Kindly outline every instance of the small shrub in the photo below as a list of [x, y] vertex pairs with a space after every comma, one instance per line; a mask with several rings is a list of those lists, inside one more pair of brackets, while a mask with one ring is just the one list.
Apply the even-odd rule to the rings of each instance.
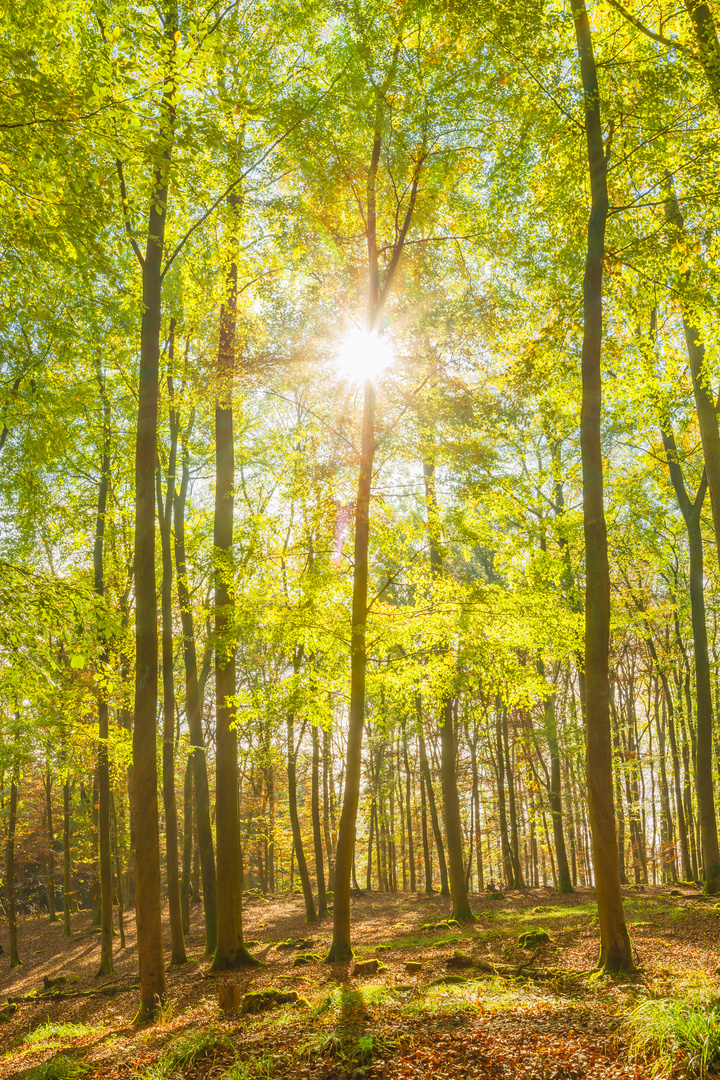
[[89, 1065], [64, 1055], [60, 1055], [34, 1068], [27, 1076], [27, 1080], [74, 1080], [88, 1072]]
[[688, 1075], [701, 1077], [706, 1075], [710, 1067], [720, 1062], [720, 1002], [716, 1000], [708, 1003], [690, 999], [661, 999], [645, 1001], [633, 1011], [626, 1023], [630, 1036], [631, 1053], [644, 1061], [654, 1057], [657, 1071], [675, 1066], [681, 1058]]

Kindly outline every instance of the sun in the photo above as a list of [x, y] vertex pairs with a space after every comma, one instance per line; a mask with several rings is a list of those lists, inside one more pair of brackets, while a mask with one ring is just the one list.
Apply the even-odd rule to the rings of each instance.
[[337, 364], [340, 371], [349, 381], [362, 385], [367, 381], [376, 382], [393, 360], [393, 352], [389, 340], [381, 334], [361, 328], [353, 328], [339, 343], [337, 354]]

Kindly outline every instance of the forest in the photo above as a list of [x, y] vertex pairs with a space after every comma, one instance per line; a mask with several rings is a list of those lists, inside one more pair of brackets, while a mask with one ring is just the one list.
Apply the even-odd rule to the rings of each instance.
[[486, 0], [7, 0], [0, 13], [0, 1074], [32, 1080], [302, 1077], [640, 1078], [712, 1075], [720, 1066], [720, 852], [716, 808], [720, 760], [720, 13], [703, 0]]

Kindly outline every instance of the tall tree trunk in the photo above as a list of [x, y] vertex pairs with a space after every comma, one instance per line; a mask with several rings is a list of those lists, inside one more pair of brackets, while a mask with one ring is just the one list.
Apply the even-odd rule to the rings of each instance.
[[155, 571], [155, 480], [159, 386], [159, 367], [162, 303], [162, 260], [166, 226], [170, 162], [175, 120], [175, 89], [174, 62], [177, 14], [172, 0], [164, 10], [164, 40], [167, 62], [161, 106], [161, 122], [148, 221], [146, 253], [142, 265], [142, 311], [137, 434], [135, 468], [135, 555], [134, 572], [136, 607], [136, 655], [133, 742], [133, 772], [135, 829], [137, 938], [141, 1001], [135, 1022], [141, 1023], [154, 1020], [167, 996], [163, 951], [156, 746], [156, 726], [158, 691], [157, 605]]
[[161, 542], [162, 572], [161, 587], [163, 708], [162, 784], [165, 817], [167, 882], [171, 939], [171, 964], [180, 965], [186, 962], [180, 895], [178, 856], [178, 820], [175, 787], [175, 716], [174, 651], [172, 621], [172, 594], [173, 560], [171, 537], [171, 519], [175, 482], [179, 421], [174, 407], [172, 373], [174, 354], [175, 320], [171, 319], [168, 355], [170, 369], [168, 384], [170, 403], [170, 443], [165, 492], [163, 496], [161, 471], [158, 466], [156, 479], [158, 519]]
[[601, 368], [603, 304], [602, 285], [606, 224], [608, 211], [607, 168], [602, 131], [599, 90], [589, 21], [584, 0], [570, 0], [575, 27], [584, 96], [585, 125], [592, 204], [589, 220], [587, 250], [583, 289], [584, 317], [582, 363], [581, 453], [583, 476], [583, 507], [586, 562], [586, 582], [585, 657], [588, 803], [592, 835], [594, 868], [601, 940], [599, 966], [610, 971], [634, 969], [631, 946], [624, 917], [620, 887], [613, 793], [609, 687], [610, 584], [603, 496], [603, 468], [601, 438]]
[[679, 755], [677, 745], [674, 715], [674, 703], [666, 672], [661, 668], [653, 639], [648, 636], [647, 644], [662, 684], [665, 704], [667, 711], [667, 728], [673, 772], [673, 785], [679, 834], [683, 880], [692, 880], [692, 871], [686, 822], [683, 804], [683, 797]]
[[695, 766], [697, 803], [702, 855], [705, 893], [714, 894], [720, 891], [720, 855], [714, 799], [712, 771], [712, 696], [704, 592], [704, 570], [703, 547], [700, 517], [707, 488], [707, 469], [703, 474], [695, 500], [691, 501], [687, 492], [669, 419], [665, 419], [662, 430], [663, 441], [671, 479], [679, 507], [685, 521], [689, 543], [691, 615], [694, 651], [696, 695], [697, 752]]
[[433, 834], [437, 851], [441, 884], [441, 896], [450, 896], [447, 866], [443, 842], [431, 776], [425, 741], [422, 729], [422, 718], [420, 717], [420, 725], [418, 733], [419, 741], [421, 770], [423, 775]]
[[356, 825], [360, 786], [362, 741], [365, 709], [366, 650], [366, 630], [368, 579], [369, 518], [373, 459], [375, 451], [375, 414], [376, 392], [374, 384], [369, 379], [365, 382], [362, 427], [360, 464], [356, 507], [351, 642], [351, 679], [344, 794], [337, 841], [333, 920], [333, 939], [327, 958], [329, 962], [348, 961], [352, 956], [350, 933], [350, 882], [356, 835]]
[[[291, 711], [288, 715], [286, 722], [287, 727], [288, 761], [288, 792], [289, 808], [293, 839], [293, 849], [297, 858], [298, 870], [301, 881], [305, 906], [306, 922], [315, 922], [317, 917], [312, 890], [302, 838], [297, 803], [297, 785], [296, 776], [297, 748], [295, 744], [294, 725], [294, 718]], [[294, 661], [295, 673], [299, 671], [301, 655], [301, 650], [296, 650]]]
[[503, 867], [506, 887], [513, 888], [514, 874], [510, 843], [508, 834], [505, 792], [505, 759], [502, 735], [502, 713], [505, 707], [498, 701], [496, 705], [496, 740], [498, 799], [498, 811]]
[[405, 725], [403, 722], [403, 757], [405, 772], [405, 801], [406, 823], [410, 885], [410, 892], [416, 892], [416, 876], [414, 846], [411, 794], [411, 778], [409, 762], [407, 734]]
[[[369, 522], [373, 461], [376, 447], [375, 428], [376, 390], [371, 377], [364, 384], [358, 488], [355, 512], [355, 535], [350, 650], [350, 695], [343, 802], [337, 838], [332, 943], [326, 960], [330, 962], [347, 961], [352, 957], [350, 918], [350, 882], [353, 871], [361, 774], [361, 757], [365, 708], [366, 656], [366, 633], [368, 582]], [[372, 149], [367, 173], [365, 227], [368, 255], [369, 284], [367, 332], [380, 338], [382, 330], [382, 316], [402, 254], [413, 215], [423, 155], [418, 156], [405, 215], [388, 256], [383, 286], [380, 282], [380, 260], [377, 231], [377, 180], [386, 123], [386, 96], [394, 80], [401, 42], [397, 40], [392, 61], [381, 86], [375, 86], [375, 112]]]
[[322, 755], [323, 767], [323, 829], [328, 868], [327, 877], [328, 890], [334, 891], [334, 867], [330, 807], [331, 761], [331, 735], [329, 727], [323, 727]]
[[[70, 808], [70, 783], [69, 778], [66, 774], [63, 785], [63, 932], [62, 936], [70, 938], [72, 934], [70, 916], [71, 857], [70, 842], [71, 823]], [[67, 759], [65, 754], [64, 761], [65, 768], [67, 768]]]
[[231, 260], [226, 279], [226, 300], [221, 309], [218, 360], [217, 401], [215, 411], [216, 476], [214, 516], [215, 590], [215, 673], [216, 707], [217, 905], [218, 925], [217, 944], [212, 970], [225, 970], [242, 966], [257, 966], [259, 962], [244, 948], [242, 926], [242, 878], [238, 802], [237, 710], [234, 700], [236, 685], [235, 599], [233, 543], [234, 487], [235, 482], [232, 390], [236, 357], [237, 266], [236, 201], [231, 194], [229, 201], [232, 235]]
[[124, 921], [124, 905], [122, 875], [122, 863], [120, 843], [114, 795], [111, 789], [111, 812], [114, 847], [116, 888], [118, 907], [118, 924], [120, 940], [120, 948], [125, 950], [126, 944]]
[[[556, 863], [557, 889], [560, 894], [568, 894], [573, 892], [564, 835], [562, 805], [562, 787], [561, 766], [557, 735], [556, 708], [556, 693], [552, 692], [544, 701], [544, 728], [550, 756], [550, 781], [549, 796], [552, 819]], [[541, 658], [538, 662], [538, 669], [541, 676], [545, 678], [545, 667]]]
[[15, 838], [16, 834], [18, 791], [20, 776], [20, 769], [19, 760], [16, 753], [12, 769], [9, 806], [8, 827], [6, 842], [6, 868], [5, 891], [10, 948], [10, 969], [14, 969], [20, 965], [18, 946], [15, 888]]
[[55, 871], [54, 858], [54, 833], [52, 803], [51, 793], [52, 789], [52, 777], [48, 766], [48, 770], [44, 778], [44, 783], [46, 803], [46, 814], [48, 837], [48, 857], [46, 863], [46, 889], [48, 908], [48, 917], [50, 922], [57, 922], [54, 875]]
[[185, 770], [183, 788], [183, 834], [182, 867], [180, 890], [180, 897], [183, 933], [188, 936], [190, 929], [190, 902], [192, 851], [193, 827], [193, 759], [190, 753]]
[[376, 805], [374, 795], [370, 807], [370, 815], [367, 854], [366, 881], [366, 892], [372, 892], [372, 873], [373, 851], [373, 843], [375, 835], [376, 811]]
[[327, 907], [323, 852], [323, 841], [320, 816], [319, 795], [320, 775], [320, 743], [317, 725], [312, 725], [312, 743], [313, 747], [311, 793], [311, 805], [318, 897], [318, 917], [325, 918], [329, 915]]
[[[114, 973], [112, 950], [113, 926], [112, 855], [111, 851], [110, 802], [111, 797], [108, 748], [109, 736], [109, 713], [107, 700], [104, 691], [100, 690], [98, 697], [98, 832], [100, 875], [101, 941], [101, 955], [97, 976], [105, 976]], [[106, 392], [105, 379], [98, 359], [96, 373], [102, 405], [102, 418], [103, 442], [93, 557], [95, 593], [101, 603], [104, 598], [104, 561], [106, 516], [110, 466], [111, 435], [110, 424], [110, 405]], [[99, 660], [101, 668], [108, 664], [109, 652], [103, 637], [103, 627], [98, 623], [98, 637], [102, 642]]]
[[425, 776], [422, 771], [420, 777], [421, 787], [421, 821], [423, 848], [424, 878], [425, 881], [424, 890], [427, 895], [433, 894], [432, 870], [427, 817], [426, 789]]
[[[452, 900], [452, 917], [465, 923], [474, 919], [468, 900], [462, 846], [462, 828], [456, 770], [457, 751], [453, 721], [452, 697], [448, 692], [442, 705], [442, 716], [440, 729], [441, 741], [441, 781], [447, 841], [450, 892]], [[440, 580], [444, 575], [444, 569], [440, 538], [440, 520], [435, 481], [434, 440], [431, 433], [426, 432], [424, 436], [423, 471], [425, 488], [431, 571], [433, 579]]]
[[[217, 942], [217, 890], [214, 845], [211, 821], [207, 760], [202, 721], [202, 705], [207, 667], [203, 663], [203, 671], [199, 674], [198, 669], [194, 620], [187, 578], [185, 535], [185, 516], [190, 474], [189, 454], [187, 440], [192, 424], [192, 419], [182, 438], [182, 477], [174, 501], [174, 543], [178, 598], [183, 634], [183, 655], [185, 671], [185, 706], [191, 745], [189, 761], [191, 765], [194, 814], [202, 887], [206, 940], [205, 955], [214, 955]], [[193, 900], [199, 899], [199, 889], [193, 888]]]
[[472, 794], [474, 807], [476, 859], [477, 891], [481, 893], [484, 889], [484, 875], [482, 845], [482, 837], [480, 825], [480, 808], [479, 785], [477, 754], [477, 736], [475, 731], [472, 740], [468, 740], [470, 745], [473, 782], [473, 790]]
[[508, 793], [508, 809], [510, 820], [510, 851], [513, 880], [513, 888], [520, 889], [525, 886], [520, 859], [518, 825], [514, 777], [514, 772], [510, 755], [508, 725], [508, 709], [503, 707], [502, 717], [503, 751], [504, 751]]

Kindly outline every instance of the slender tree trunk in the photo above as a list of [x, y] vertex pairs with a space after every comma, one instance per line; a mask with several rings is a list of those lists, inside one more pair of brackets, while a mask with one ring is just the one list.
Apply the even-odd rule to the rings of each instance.
[[141, 1002], [135, 1022], [141, 1023], [154, 1020], [167, 996], [163, 950], [161, 908], [160, 851], [157, 787], [156, 730], [158, 687], [157, 607], [155, 569], [155, 480], [159, 386], [159, 364], [162, 306], [162, 262], [168, 204], [170, 159], [174, 129], [174, 60], [177, 11], [170, 5], [164, 11], [164, 44], [168, 55], [161, 107], [161, 124], [147, 229], [147, 246], [142, 268], [142, 313], [135, 479], [135, 543], [136, 657], [133, 738], [133, 769], [136, 867], [136, 918]]
[[232, 392], [236, 353], [237, 266], [236, 261], [236, 202], [231, 194], [229, 202], [233, 230], [231, 260], [226, 279], [226, 301], [221, 310], [218, 361], [218, 390], [215, 414], [216, 476], [214, 525], [215, 575], [215, 665], [216, 717], [217, 895], [218, 939], [212, 970], [223, 970], [245, 966], [257, 966], [259, 962], [244, 948], [242, 926], [242, 878], [238, 802], [237, 710], [234, 701], [236, 690], [235, 595], [233, 548], [233, 524], [235, 472]]
[[[171, 371], [168, 377], [170, 396], [170, 444], [165, 495], [163, 496], [161, 472], [159, 467], [156, 476], [158, 518], [161, 541], [162, 574], [161, 583], [163, 709], [162, 783], [165, 818], [167, 881], [171, 938], [171, 964], [178, 965], [186, 963], [180, 894], [178, 858], [178, 820], [175, 787], [175, 743], [174, 739], [175, 717], [174, 652], [172, 621], [172, 592], [173, 562], [171, 538], [171, 523], [172, 503], [174, 494], [179, 423], [173, 404]], [[168, 351], [169, 365], [173, 363], [174, 351], [175, 319], [170, 323], [170, 337]]]
[[373, 850], [373, 843], [375, 835], [376, 809], [375, 799], [373, 798], [370, 809], [370, 816], [367, 855], [366, 882], [366, 892], [372, 892], [372, 872]]
[[46, 813], [48, 836], [48, 856], [46, 864], [46, 889], [48, 908], [48, 917], [50, 922], [57, 921], [55, 898], [55, 888], [54, 875], [55, 871], [54, 858], [54, 833], [52, 803], [52, 778], [48, 767], [44, 780], [46, 803]]
[[416, 892], [416, 876], [414, 846], [411, 794], [411, 778], [409, 762], [407, 736], [406, 729], [403, 722], [403, 756], [405, 772], [405, 796], [406, 828], [408, 840], [408, 855], [410, 886], [410, 892]]
[[[544, 701], [544, 728], [550, 756], [550, 783], [549, 796], [552, 818], [557, 874], [557, 889], [560, 894], [568, 894], [574, 891], [572, 885], [566, 850], [563, 824], [561, 764], [557, 736], [556, 707], [556, 695], [553, 691]], [[540, 660], [538, 665], [540, 676], [545, 677], [544, 663]]]
[[323, 851], [323, 840], [321, 826], [319, 800], [319, 792], [320, 744], [318, 727], [312, 724], [312, 742], [313, 748], [311, 794], [311, 804], [318, 897], [318, 918], [324, 918], [328, 917], [325, 881]]
[[[450, 894], [452, 899], [452, 917], [460, 921], [470, 921], [474, 919], [468, 900], [462, 846], [462, 829], [456, 771], [457, 750], [453, 722], [452, 699], [448, 693], [442, 706], [441, 734], [441, 781], [448, 853]], [[440, 580], [445, 575], [440, 542], [440, 521], [435, 482], [434, 441], [427, 432], [424, 437], [423, 472], [425, 486], [431, 571], [433, 579]]]
[[185, 770], [183, 788], [183, 838], [182, 869], [180, 889], [180, 896], [183, 933], [188, 936], [190, 929], [190, 902], [193, 826], [193, 759], [190, 753]]
[[[294, 718], [290, 713], [286, 719], [287, 731], [288, 755], [288, 790], [289, 808], [293, 839], [293, 849], [297, 857], [298, 869], [304, 897], [306, 917], [306, 922], [315, 922], [317, 918], [312, 889], [303, 844], [297, 805], [297, 790], [296, 773], [297, 751], [295, 744], [294, 725]], [[296, 674], [299, 669], [299, 658], [296, 652]]]
[[421, 820], [423, 847], [424, 875], [425, 883], [424, 892], [429, 895], [433, 894], [432, 868], [430, 850], [427, 814], [426, 793], [425, 774], [421, 772], [420, 780], [421, 782]]
[[323, 765], [323, 829], [328, 868], [327, 877], [327, 884], [329, 892], [334, 890], [334, 867], [330, 807], [331, 759], [331, 750], [330, 731], [329, 727], [323, 727], [322, 757]]
[[351, 643], [351, 680], [344, 794], [337, 841], [333, 920], [333, 940], [327, 958], [329, 962], [348, 961], [352, 956], [350, 933], [350, 882], [356, 835], [356, 823], [360, 787], [361, 757], [365, 704], [366, 657], [366, 632], [368, 577], [369, 518], [373, 459], [375, 450], [375, 411], [376, 393], [374, 384], [367, 379], [364, 391], [360, 465], [356, 508]]
[[[185, 436], [182, 438], [183, 455], [181, 484], [174, 500], [174, 543], [178, 598], [183, 634], [183, 653], [185, 672], [185, 704], [191, 747], [189, 762], [192, 768], [192, 782], [194, 813], [202, 888], [206, 937], [205, 955], [214, 955], [217, 942], [217, 890], [214, 845], [211, 821], [207, 761], [202, 722], [202, 706], [205, 678], [205, 669], [198, 677], [198, 669], [194, 621], [187, 579], [185, 536], [185, 513], [190, 476], [189, 455]], [[193, 900], [199, 899], [199, 888], [193, 888]]]
[[118, 827], [114, 795], [111, 789], [111, 813], [114, 848], [116, 889], [118, 908], [118, 923], [120, 942], [120, 948], [124, 949], [126, 945], [124, 922], [124, 905], [122, 875], [122, 863], [119, 832]]
[[482, 845], [482, 838], [480, 824], [480, 805], [477, 754], [477, 738], [475, 733], [470, 743], [473, 783], [473, 791], [472, 795], [474, 807], [475, 829], [475, 845], [477, 884], [477, 891], [481, 893], [484, 889], [484, 875]]
[[419, 732], [420, 762], [423, 775], [433, 834], [437, 851], [441, 884], [440, 895], [445, 896], [450, 896], [447, 867], [443, 842], [432, 781], [424, 736], [420, 727]]
[[[113, 926], [112, 855], [111, 851], [110, 804], [111, 797], [108, 748], [109, 736], [109, 713], [107, 700], [102, 689], [98, 696], [98, 762], [97, 767], [98, 789], [98, 831], [100, 876], [101, 940], [101, 955], [97, 976], [105, 976], [114, 973], [112, 950]], [[100, 603], [104, 597], [104, 561], [106, 514], [110, 467], [111, 434], [110, 425], [110, 405], [107, 397], [104, 376], [98, 360], [96, 370], [103, 410], [103, 444], [93, 557], [94, 571], [94, 589]], [[107, 664], [109, 656], [107, 645], [103, 642], [101, 647], [100, 662], [101, 667]], [[103, 641], [102, 626], [98, 624], [98, 637]]]
[[70, 810], [70, 785], [69, 778], [65, 776], [63, 787], [63, 932], [62, 936], [70, 938], [72, 934], [70, 916], [71, 857], [70, 842], [71, 823]]
[[592, 834], [594, 868], [601, 941], [599, 967], [612, 971], [634, 969], [631, 946], [624, 917], [620, 888], [613, 791], [608, 665], [610, 622], [610, 585], [603, 497], [603, 468], [601, 438], [601, 367], [603, 306], [602, 281], [608, 201], [607, 168], [602, 131], [599, 90], [589, 21], [584, 0], [570, 0], [575, 27], [585, 103], [585, 120], [592, 205], [588, 227], [588, 242], [583, 289], [584, 321], [582, 356], [581, 452], [583, 475], [583, 502], [586, 563], [585, 659], [588, 805]]
[[498, 700], [496, 707], [496, 742], [497, 764], [498, 798], [498, 811], [503, 867], [506, 887], [513, 888], [514, 876], [510, 842], [508, 834], [507, 823], [505, 793], [505, 759], [502, 736], [502, 712], [504, 708]]
[[695, 765], [697, 803], [704, 878], [704, 890], [711, 895], [720, 891], [720, 855], [714, 799], [712, 771], [712, 731], [713, 723], [711, 682], [704, 591], [704, 569], [703, 546], [700, 517], [707, 487], [707, 469], [704, 473], [695, 499], [692, 503], [686, 489], [673, 434], [666, 419], [662, 432], [664, 445], [672, 482], [678, 503], [686, 524], [689, 546], [689, 568], [691, 612], [697, 705], [696, 712], [697, 736], [697, 751]]
[[9, 964], [11, 970], [19, 966], [21, 962], [19, 958], [16, 910], [15, 883], [15, 840], [17, 820], [17, 808], [20, 771], [19, 761], [16, 756], [12, 770], [9, 805], [8, 828], [6, 842], [6, 875], [5, 882], [6, 914], [8, 925], [10, 948]]
[[[367, 378], [364, 387], [358, 489], [355, 512], [355, 534], [350, 656], [350, 696], [343, 803], [337, 838], [332, 943], [326, 958], [328, 962], [348, 961], [352, 956], [350, 918], [350, 882], [353, 871], [361, 774], [361, 759], [365, 706], [369, 528], [373, 462], [376, 447], [375, 426], [376, 390], [372, 378]], [[366, 193], [367, 204], [364, 219], [368, 253], [369, 285], [367, 331], [380, 337], [382, 329], [382, 315], [401, 257], [414, 210], [422, 158], [418, 158], [406, 212], [389, 257], [382, 290], [380, 283], [380, 263], [377, 232], [377, 178], [386, 123], [386, 96], [394, 79], [401, 42], [397, 40], [393, 58], [382, 86], [375, 87], [376, 101], [372, 150], [367, 174]]]
[[504, 707], [502, 716], [503, 751], [504, 751], [508, 793], [508, 809], [510, 820], [510, 854], [512, 867], [513, 887], [519, 890], [525, 886], [520, 859], [517, 815], [514, 776], [509, 748], [508, 725], [508, 710]]

